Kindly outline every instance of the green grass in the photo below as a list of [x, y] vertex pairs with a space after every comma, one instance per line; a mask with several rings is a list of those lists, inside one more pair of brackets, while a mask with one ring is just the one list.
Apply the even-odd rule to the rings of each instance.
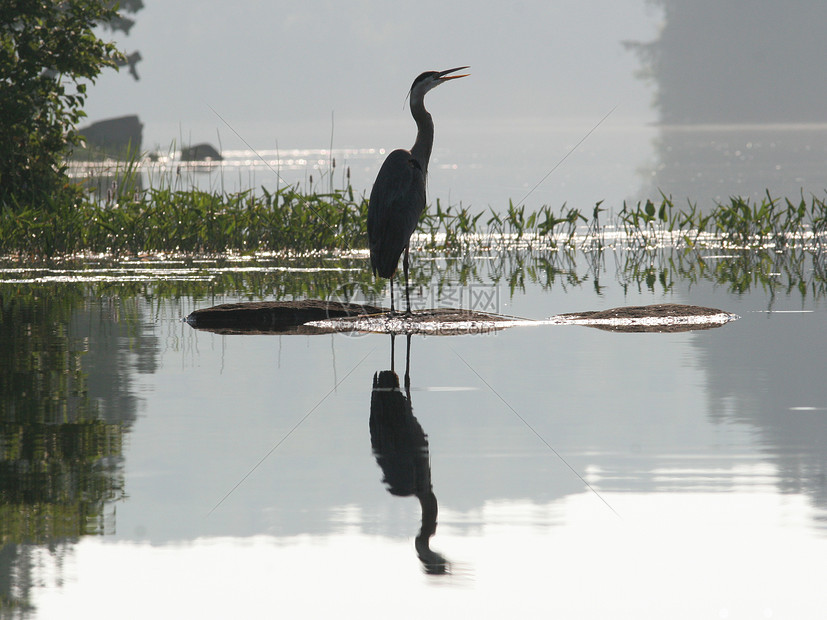
[[164, 188], [133, 192], [123, 183], [116, 195], [103, 202], [86, 201], [71, 205], [53, 204], [44, 208], [4, 207], [0, 213], [0, 254], [48, 256], [86, 252], [128, 255], [156, 252], [207, 254], [235, 251], [242, 252], [270, 251], [303, 253], [367, 247], [366, 229], [367, 201], [363, 197], [355, 198], [351, 189], [329, 193], [303, 193], [294, 187], [284, 187], [277, 191], [226, 193]]
[[[21, 203], [0, 206], [0, 256], [51, 257], [85, 252], [121, 256], [155, 253], [204, 254], [274, 252], [291, 256], [367, 248], [366, 220], [368, 203], [365, 193], [356, 194], [351, 186], [319, 193], [311, 184], [304, 192], [297, 186], [284, 186], [273, 192], [264, 188], [233, 193], [187, 189], [161, 179], [153, 189], [139, 189], [137, 165], [134, 160], [115, 171], [117, 185], [69, 205], [56, 201], [35, 208]], [[473, 214], [469, 207], [447, 205], [438, 200], [420, 217], [418, 244], [423, 249], [457, 252], [506, 244], [542, 244], [553, 249], [623, 247], [627, 249], [650, 248], [667, 243], [691, 247], [711, 243], [730, 248], [788, 247], [805, 242], [822, 249], [827, 235], [827, 202], [822, 198], [777, 199], [768, 195], [760, 202], [736, 197], [702, 210], [696, 203], [678, 208], [667, 195], [614, 210], [598, 203], [586, 211], [564, 204], [558, 211], [545, 205], [535, 212], [510, 202], [503, 212], [493, 208]]]

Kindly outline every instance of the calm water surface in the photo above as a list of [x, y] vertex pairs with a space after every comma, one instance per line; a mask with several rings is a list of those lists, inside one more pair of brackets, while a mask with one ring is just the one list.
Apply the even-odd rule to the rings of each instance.
[[[457, 119], [437, 119], [437, 133], [429, 171], [429, 199], [469, 207], [472, 212], [507, 209], [510, 199], [516, 204], [524, 201], [529, 212], [547, 204], [557, 210], [563, 204], [587, 211], [600, 200], [604, 207], [621, 210], [623, 201], [659, 200], [662, 192], [683, 208], [689, 199], [704, 212], [735, 195], [761, 201], [768, 191], [776, 198], [824, 197], [827, 184], [827, 124], [657, 126], [632, 122], [610, 116], [601, 123], [599, 118], [555, 120], [543, 119], [516, 119], [486, 123]], [[271, 190], [289, 183], [322, 192], [347, 186], [348, 174], [353, 187], [369, 190], [387, 152], [413, 144], [414, 132], [406, 120], [392, 127], [383, 127], [379, 137], [363, 144], [339, 145], [275, 150], [268, 144], [254, 150], [226, 150], [223, 163], [179, 165], [175, 152], [163, 153], [160, 161], [144, 166], [144, 186], [198, 187], [213, 191], [237, 191], [264, 186]], [[81, 167], [74, 172], [81, 176], [90, 174], [89, 168]], [[108, 181], [98, 184], [104, 196]]]
[[485, 261], [470, 261], [478, 276], [467, 281], [447, 268], [447, 279], [425, 278], [418, 304], [471, 306], [485, 298], [503, 313], [538, 319], [565, 312], [664, 302], [703, 304], [739, 314], [741, 319], [716, 329], [679, 333], [616, 333], [583, 327], [522, 327], [486, 335], [410, 339], [409, 390], [405, 390], [406, 340], [383, 335], [231, 336], [195, 331], [180, 320], [194, 309], [225, 301], [296, 296], [330, 296], [329, 274], [347, 281], [352, 272], [266, 260], [248, 263], [84, 264], [47, 271], [8, 266], [2, 273], [2, 456], [3, 540], [0, 573], [4, 617], [303, 617], [448, 616], [471, 613], [484, 617], [819, 618], [827, 605], [823, 584], [827, 539], [827, 387], [822, 372], [827, 333], [823, 257], [807, 256], [793, 279], [782, 260], [768, 283], [733, 284], [720, 274], [740, 269], [737, 257], [706, 257], [707, 271], [679, 272], [667, 256], [655, 257], [643, 278], [622, 269], [623, 256], [609, 253], [600, 264], [582, 257], [556, 272], [527, 259], [523, 270], [497, 275]]

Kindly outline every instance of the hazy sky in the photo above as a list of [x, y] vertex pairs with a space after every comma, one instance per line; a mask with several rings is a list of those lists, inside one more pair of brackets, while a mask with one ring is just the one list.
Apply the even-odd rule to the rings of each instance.
[[370, 147], [392, 130], [394, 143], [412, 141], [413, 128], [403, 101], [413, 78], [422, 71], [470, 64], [472, 76], [430, 94], [428, 102], [436, 118], [445, 119], [537, 118], [546, 121], [576, 117], [587, 122], [598, 120], [615, 105], [614, 119], [654, 120], [651, 89], [634, 76], [638, 61], [621, 46], [624, 40], [653, 40], [661, 17], [641, 0], [582, 0], [530, 1], [484, 5], [472, 1], [359, 2], [243, 0], [232, 3], [214, 0], [147, 1], [128, 37], [118, 32], [118, 42], [127, 53], [138, 49], [144, 58], [137, 67], [142, 80], [135, 82], [126, 71], [106, 73], [91, 90], [87, 108], [90, 121], [137, 112], [144, 123], [144, 148], [168, 145], [174, 139], [215, 142], [218, 128], [225, 148], [242, 146], [209, 108], [213, 107], [256, 149], [279, 143], [283, 148], [327, 146], [331, 133], [331, 112], [335, 115], [335, 147]]

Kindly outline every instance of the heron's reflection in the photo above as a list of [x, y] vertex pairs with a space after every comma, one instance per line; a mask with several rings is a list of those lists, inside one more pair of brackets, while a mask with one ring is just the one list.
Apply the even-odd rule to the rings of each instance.
[[406, 335], [406, 365], [404, 379], [404, 393], [400, 387], [399, 378], [394, 369], [394, 335], [391, 335], [391, 370], [377, 371], [374, 376], [370, 410], [370, 430], [373, 453], [384, 475], [383, 481], [391, 494], [399, 496], [417, 496], [422, 512], [422, 523], [420, 531], [415, 540], [415, 548], [426, 572], [430, 574], [447, 574], [451, 565], [442, 555], [430, 549], [430, 539], [436, 531], [438, 507], [432, 487], [427, 436], [413, 414], [410, 395], [410, 335]]

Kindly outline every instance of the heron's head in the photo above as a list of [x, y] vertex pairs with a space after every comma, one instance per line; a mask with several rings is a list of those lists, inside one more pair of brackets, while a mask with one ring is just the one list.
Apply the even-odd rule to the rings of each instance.
[[417, 77], [414, 81], [409, 92], [412, 104], [416, 101], [421, 102], [427, 92], [439, 85], [450, 80], [466, 77], [469, 74], [453, 75], [448, 75], [454, 72], [469, 68], [465, 66], [442, 71], [430, 71], [424, 72]]

